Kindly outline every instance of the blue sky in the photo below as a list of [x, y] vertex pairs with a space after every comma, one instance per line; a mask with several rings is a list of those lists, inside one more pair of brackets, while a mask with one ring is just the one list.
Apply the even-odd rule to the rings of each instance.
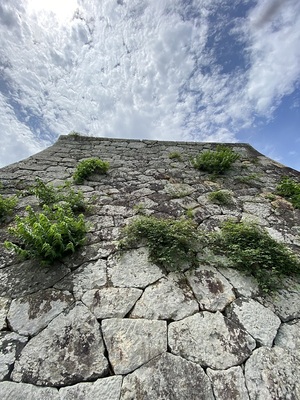
[[50, 0], [2, 0], [0, 9], [0, 167], [30, 156], [55, 142], [58, 136], [74, 130], [86, 135], [142, 139], [232, 142], [247, 142], [266, 155], [300, 171], [300, 0]]

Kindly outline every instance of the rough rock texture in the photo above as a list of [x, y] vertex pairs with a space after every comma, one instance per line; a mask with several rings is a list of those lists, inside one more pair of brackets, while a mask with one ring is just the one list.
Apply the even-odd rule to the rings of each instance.
[[246, 363], [245, 370], [246, 384], [249, 392], [250, 400], [263, 400], [286, 399], [296, 400], [300, 398], [300, 360], [298, 359], [292, 354], [284, 349], [275, 346], [274, 348], [262, 347], [257, 349]]
[[228, 307], [226, 315], [233, 321], [240, 325], [245, 330], [262, 345], [268, 346], [272, 346], [273, 341], [277, 333], [277, 331], [281, 323], [280, 319], [270, 310], [262, 305], [258, 302], [252, 299], [243, 298], [239, 298]]
[[30, 384], [22, 383], [18, 384], [14, 382], [0, 382], [0, 398], [4, 400], [28, 400], [26, 399], [35, 400], [60, 400], [60, 397], [56, 388], [40, 387], [35, 386]]
[[116, 374], [125, 374], [130, 372], [167, 350], [167, 326], [165, 321], [152, 321], [140, 319], [131, 320], [127, 319], [110, 319], [102, 321], [102, 330], [109, 356], [109, 360]]
[[68, 385], [82, 381], [100, 377], [106, 374], [108, 370], [108, 364], [107, 360], [104, 356], [104, 347], [103, 342], [97, 321], [94, 316], [90, 313], [86, 307], [79, 303], [68, 313], [63, 313], [50, 322], [48, 326], [37, 336], [33, 338], [24, 349], [18, 361], [16, 361], [14, 370], [12, 375], [12, 379], [17, 382], [25, 382], [39, 385], [60, 386]]
[[[300, 254], [300, 211], [276, 194], [276, 187], [283, 176], [288, 176], [300, 182], [300, 174], [263, 156], [246, 144], [225, 144], [241, 156], [227, 173], [215, 177], [192, 167], [190, 159], [205, 150], [215, 150], [216, 144], [210, 143], [162, 142], [66, 136], [59, 139], [53, 146], [30, 158], [0, 170], [0, 194], [6, 196], [22, 193], [14, 213], [22, 217], [28, 204], [39, 210], [39, 201], [28, 190], [37, 177], [56, 186], [70, 180], [73, 189], [81, 191], [91, 206], [85, 216], [89, 226], [86, 243], [73, 254], [49, 267], [32, 260], [22, 261], [4, 248], [3, 242], [9, 238], [8, 229], [13, 223], [13, 217], [0, 222], [0, 400], [64, 400], [68, 399], [147, 400], [295, 400], [299, 399], [300, 331], [300, 279], [292, 276], [283, 281], [283, 288], [272, 296], [262, 294], [255, 279], [232, 268], [226, 268], [226, 257], [214, 257], [212, 250], [199, 248], [195, 265], [187, 262], [182, 270], [170, 273], [149, 261], [149, 251], [145, 242], [138, 243], [138, 248], [121, 251], [118, 244], [123, 228], [140, 215], [152, 215], [163, 218], [191, 218], [199, 230], [217, 231], [226, 219], [257, 221], [275, 238]], [[106, 175], [94, 173], [80, 185], [73, 185], [72, 176], [78, 161], [97, 156], [111, 164]], [[232, 197], [230, 204], [213, 204], [208, 194], [218, 190], [228, 190]], [[181, 159], [169, 159], [171, 152], [180, 152]]]
[[245, 383], [245, 379], [241, 367], [233, 367], [226, 370], [217, 370], [207, 369], [207, 373], [212, 383], [215, 400], [249, 400], [248, 392]]
[[10, 306], [7, 318], [10, 326], [12, 329], [22, 335], [28, 335], [32, 336], [47, 326], [49, 322], [70, 305], [71, 305], [74, 300], [73, 296], [68, 292], [63, 292], [51, 289], [46, 289], [33, 294], [18, 298], [13, 300]]
[[151, 361], [125, 377], [122, 388], [120, 400], [162, 400], [166, 399], [179, 400], [214, 400], [210, 383], [208, 378], [201, 367], [180, 357], [166, 353], [155, 358]]
[[95, 400], [99, 399], [108, 400], [120, 400], [120, 395], [121, 387], [123, 378], [120, 376], [115, 376], [99, 379], [92, 383], [79, 383], [75, 385], [68, 387], [61, 388], [59, 392], [60, 398], [62, 400]]
[[199, 364], [204, 367], [210, 367], [216, 369], [225, 369], [232, 366], [240, 364], [250, 356], [251, 352], [255, 347], [255, 342], [252, 337], [227, 318], [224, 318], [220, 312], [213, 313], [203, 312], [174, 323], [169, 324], [169, 344], [172, 353], [179, 355]]
[[199, 306], [194, 297], [192, 290], [187, 284], [184, 277], [177, 274], [170, 273], [167, 278], [163, 278], [146, 288], [143, 295], [137, 302], [131, 314], [132, 318], [162, 319], [171, 320], [179, 320], [193, 314], [199, 310]]

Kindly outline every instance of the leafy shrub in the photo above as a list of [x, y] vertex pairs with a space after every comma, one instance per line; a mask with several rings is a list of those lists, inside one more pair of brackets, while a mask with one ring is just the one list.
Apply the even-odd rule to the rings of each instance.
[[232, 150], [228, 147], [224, 146], [217, 146], [216, 151], [212, 151], [208, 150], [203, 152], [199, 154], [194, 158], [192, 160], [192, 164], [194, 168], [208, 172], [214, 174], [214, 173], [221, 174], [228, 170], [235, 161], [239, 159], [239, 155]]
[[106, 173], [109, 168], [109, 163], [97, 158], [91, 158], [82, 161], [78, 164], [73, 176], [75, 183], [80, 184], [93, 173], [98, 173], [102, 174]]
[[84, 243], [87, 230], [83, 215], [75, 216], [70, 208], [63, 208], [59, 206], [52, 208], [44, 204], [42, 213], [36, 213], [29, 205], [26, 209], [28, 214], [24, 217], [16, 216], [16, 226], [9, 228], [9, 232], [19, 241], [18, 244], [8, 241], [5, 242], [6, 249], [13, 250], [23, 258], [30, 258], [39, 259], [46, 263], [50, 263], [55, 260], [63, 258], [66, 255], [74, 252], [76, 248], [80, 246]]
[[292, 179], [287, 177], [283, 177], [278, 185], [276, 189], [276, 193], [290, 201], [295, 208], [300, 208], [300, 183], [299, 183]]
[[17, 204], [17, 200], [16, 196], [13, 196], [5, 198], [1, 195], [0, 196], [0, 221], [5, 219], [5, 217], [12, 214], [13, 210]]
[[271, 237], [268, 232], [253, 223], [236, 222], [229, 220], [222, 225], [220, 233], [214, 235], [215, 243], [215, 250], [216, 250], [227, 256], [232, 267], [244, 271], [257, 279], [260, 288], [265, 292], [273, 291], [281, 287], [281, 281], [283, 276], [288, 276], [292, 274], [300, 275], [300, 260], [294, 253], [283, 244], [278, 242]]
[[161, 219], [151, 216], [149, 217], [143, 216], [135, 220], [124, 229], [124, 238], [120, 243], [120, 248], [128, 248], [133, 247], [142, 241], [145, 240], [149, 248], [149, 255], [152, 262], [165, 267], [169, 270], [174, 270], [178, 269], [185, 264], [193, 262], [195, 258], [196, 249], [198, 244], [198, 236], [196, 227], [191, 220], [181, 219], [182, 220], [165, 219]]
[[69, 207], [75, 212], [81, 212], [87, 210], [87, 205], [82, 191], [75, 191], [71, 186], [71, 182], [65, 182], [63, 185], [56, 187], [50, 184], [46, 184], [41, 180], [37, 177], [35, 186], [32, 187], [30, 191], [33, 194], [39, 199], [41, 205], [53, 206], [54, 204], [61, 203], [62, 207], [64, 202]]
[[232, 203], [232, 196], [230, 192], [226, 190], [217, 190], [219, 191], [210, 192], [208, 195], [209, 200], [213, 203], [221, 205], [228, 205]]
[[180, 152], [175, 152], [177, 151], [169, 153], [169, 159], [174, 160], [182, 161], [180, 160], [182, 160], [182, 156], [181, 156]]

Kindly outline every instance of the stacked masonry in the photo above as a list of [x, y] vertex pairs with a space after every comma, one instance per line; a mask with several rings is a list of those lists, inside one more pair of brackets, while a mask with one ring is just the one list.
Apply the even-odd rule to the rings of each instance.
[[[299, 174], [259, 154], [248, 145], [236, 144], [230, 146], [242, 156], [227, 174], [212, 181], [208, 174], [195, 170], [188, 160], [204, 149], [214, 149], [214, 144], [103, 139], [65, 136], [50, 148], [26, 160], [2, 169], [0, 179], [4, 187], [2, 193], [11, 194], [34, 183], [35, 178], [58, 184], [70, 179], [79, 160], [98, 156], [112, 165], [107, 175], [92, 175], [80, 188], [88, 199], [96, 196], [96, 203], [88, 219], [91, 223], [87, 244], [71, 257], [51, 267], [44, 267], [33, 261], [21, 262], [1, 245], [0, 262], [0, 399], [44, 399], [167, 400], [211, 400], [249, 400], [300, 399], [300, 284], [292, 279], [286, 280], [284, 288], [273, 297], [260, 295], [255, 281], [232, 269], [218, 268], [208, 263], [180, 272], [167, 273], [148, 261], [147, 248], [142, 247], [119, 254], [116, 246], [121, 230], [140, 210], [149, 215], [178, 218], [191, 209], [200, 228], [213, 230], [230, 217], [256, 221], [267, 229], [271, 236], [299, 251], [300, 210], [296, 210], [285, 200], [268, 196], [284, 174], [299, 179]], [[229, 206], [220, 206], [209, 202], [208, 193], [218, 189], [232, 190], [234, 202]], [[22, 214], [27, 204], [33, 205], [36, 199], [29, 195], [20, 199], [18, 214]], [[0, 228], [1, 243], [7, 238], [7, 225]], [[175, 151], [181, 153], [181, 159], [171, 160], [168, 155]]]

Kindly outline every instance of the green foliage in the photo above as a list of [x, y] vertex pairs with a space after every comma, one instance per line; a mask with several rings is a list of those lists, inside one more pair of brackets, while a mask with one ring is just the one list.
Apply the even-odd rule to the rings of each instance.
[[17, 204], [17, 200], [16, 196], [6, 197], [8, 198], [6, 198], [1, 195], [0, 196], [0, 221], [4, 220], [8, 215], [11, 215], [14, 209]]
[[63, 185], [56, 187], [50, 184], [46, 184], [41, 180], [37, 178], [35, 186], [31, 187], [30, 193], [34, 194], [39, 200], [41, 205], [46, 205], [51, 206], [57, 203], [61, 203], [62, 207], [64, 202], [69, 207], [75, 212], [81, 212], [87, 210], [87, 205], [84, 199], [83, 191], [75, 191], [71, 186], [71, 182], [67, 182]]
[[76, 137], [74, 138], [82, 136], [79, 132], [73, 131], [72, 131], [67, 135], [69, 136]]
[[42, 213], [36, 213], [29, 205], [26, 209], [27, 213], [25, 217], [16, 216], [16, 226], [9, 228], [9, 232], [18, 240], [18, 244], [8, 241], [5, 242], [6, 249], [13, 250], [23, 258], [30, 258], [39, 259], [46, 263], [50, 263], [67, 255], [74, 252], [76, 248], [84, 244], [87, 229], [83, 215], [75, 216], [70, 208], [54, 207], [50, 207], [44, 204]]
[[97, 158], [89, 158], [91, 159], [86, 159], [82, 161], [78, 164], [73, 176], [75, 183], [80, 184], [93, 173], [105, 174], [109, 168], [109, 163]]
[[228, 170], [235, 161], [239, 159], [239, 155], [230, 148], [225, 146], [219, 146], [217, 147], [216, 151], [212, 151], [208, 150], [203, 152], [199, 154], [191, 161], [194, 168], [201, 170], [206, 171], [213, 174], [221, 174]]
[[169, 159], [173, 160], [182, 161], [182, 157], [180, 153], [181, 152], [176, 152], [176, 151], [174, 152], [170, 152], [169, 155]]
[[227, 190], [217, 190], [219, 191], [210, 192], [208, 195], [209, 200], [213, 203], [221, 205], [228, 205], [233, 203], [231, 202], [233, 202], [231, 193]]
[[195, 261], [196, 250], [198, 243], [198, 235], [196, 227], [191, 220], [183, 219], [179, 220], [167, 219], [161, 219], [151, 216], [150, 217], [142, 216], [135, 220], [124, 229], [124, 238], [120, 243], [120, 248], [129, 248], [135, 246], [144, 240], [147, 244], [149, 248], [149, 255], [152, 262], [165, 267], [169, 270], [178, 270], [187, 263]]
[[290, 201], [294, 207], [300, 209], [300, 183], [299, 183], [292, 179], [287, 177], [283, 177], [278, 185], [276, 189], [276, 193]]
[[236, 222], [229, 220], [222, 225], [220, 233], [214, 235], [214, 245], [216, 251], [227, 256], [232, 267], [244, 271], [257, 279], [260, 288], [265, 292], [271, 292], [281, 287], [281, 281], [283, 276], [300, 275], [300, 260], [294, 253], [283, 244], [276, 241], [264, 230], [255, 224], [252, 223]]

